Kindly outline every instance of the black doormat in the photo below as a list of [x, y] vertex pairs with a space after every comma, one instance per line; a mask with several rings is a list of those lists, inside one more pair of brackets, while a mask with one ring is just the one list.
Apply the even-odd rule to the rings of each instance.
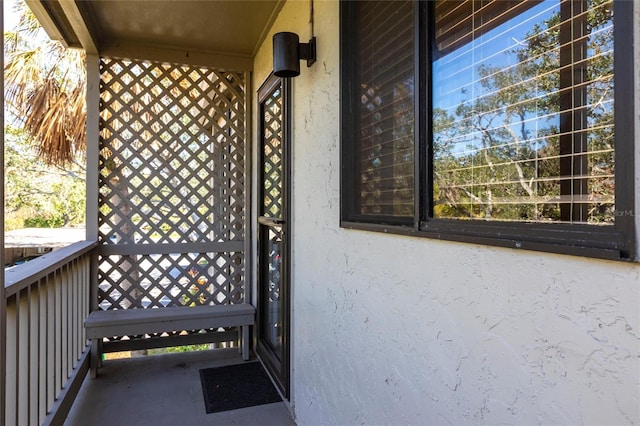
[[241, 364], [215, 368], [201, 369], [200, 374], [206, 410], [207, 414], [218, 412], [283, 401], [259, 361]]

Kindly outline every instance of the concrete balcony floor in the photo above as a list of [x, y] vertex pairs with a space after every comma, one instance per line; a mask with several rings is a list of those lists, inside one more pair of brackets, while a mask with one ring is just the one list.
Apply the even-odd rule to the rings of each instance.
[[284, 402], [210, 414], [206, 413], [199, 373], [199, 369], [242, 363], [242, 359], [236, 348], [205, 351], [147, 356], [105, 361], [97, 379], [92, 380], [87, 376], [65, 424], [69, 426], [136, 425], [140, 426], [149, 425], [253, 425], [296, 426]]

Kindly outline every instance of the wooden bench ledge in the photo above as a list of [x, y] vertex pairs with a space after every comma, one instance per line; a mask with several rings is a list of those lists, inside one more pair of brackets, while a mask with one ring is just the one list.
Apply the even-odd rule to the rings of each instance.
[[241, 327], [242, 356], [243, 360], [249, 360], [249, 349], [250, 343], [249, 326], [254, 325], [255, 309], [251, 304], [240, 304], [195, 306], [197, 307], [175, 307], [140, 309], [108, 310], [100, 310], [90, 313], [84, 323], [87, 338], [91, 339], [90, 376], [93, 378], [97, 377], [97, 368], [101, 364], [102, 346], [102, 339], [106, 337], [136, 335], [187, 330], [198, 330], [222, 327], [230, 327], [237, 326]]
[[195, 330], [209, 328], [254, 325], [255, 308], [251, 304], [242, 303], [243, 304], [197, 306], [193, 307], [177, 307], [96, 311], [90, 313], [84, 323], [87, 335], [89, 339], [115, 336], [187, 330]]

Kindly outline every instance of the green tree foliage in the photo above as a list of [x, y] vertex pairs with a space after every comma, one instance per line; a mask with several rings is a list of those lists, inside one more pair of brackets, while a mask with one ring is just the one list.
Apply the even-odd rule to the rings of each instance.
[[84, 168], [86, 107], [85, 102], [85, 78], [84, 55], [81, 51], [66, 49], [59, 43], [49, 40], [44, 34], [36, 19], [23, 2], [18, 2], [17, 7], [20, 18], [16, 28], [4, 33], [6, 126], [5, 131], [5, 172], [6, 176], [5, 229], [9, 230], [27, 227], [54, 227], [78, 225], [84, 223], [85, 200], [85, 172]]
[[18, 8], [20, 19], [16, 29], [4, 33], [5, 47], [5, 66], [4, 70], [5, 82], [5, 102], [8, 112], [27, 132], [38, 149], [39, 156], [49, 164], [63, 165], [71, 163], [79, 156], [83, 156], [85, 151], [86, 87], [85, 55], [83, 51], [75, 49], [66, 49], [61, 43], [47, 39], [34, 16], [24, 3], [20, 1]]
[[[561, 221], [560, 197], [568, 195], [561, 192], [560, 179], [567, 176], [561, 172], [561, 135], [570, 133], [561, 127], [561, 96], [576, 96], [576, 90], [587, 100], [581, 127], [574, 128], [573, 134], [585, 134], [588, 154], [587, 176], [588, 217], [590, 222], [607, 223], [613, 220], [614, 199], [613, 118], [613, 61], [612, 2], [608, 0], [592, 0], [587, 2], [590, 11], [582, 18], [575, 18], [574, 27], [585, 26], [586, 37], [573, 37], [583, 44], [588, 60], [576, 66], [577, 73], [584, 67], [584, 80], [590, 82], [569, 91], [561, 82], [562, 62], [561, 49], [576, 49], [571, 43], [561, 42], [561, 22], [559, 9], [546, 19], [534, 25], [515, 46], [503, 52], [503, 58], [475, 66], [476, 94], [470, 95], [465, 87], [460, 90], [460, 102], [455, 109], [447, 111], [436, 108], [433, 115], [434, 139], [434, 191], [435, 217], [444, 217], [507, 220]], [[588, 132], [580, 132], [580, 128], [588, 128]]]
[[76, 226], [84, 223], [85, 199], [85, 185], [83, 168], [76, 166], [59, 167], [47, 165], [38, 155], [24, 131], [9, 126], [5, 131], [5, 229], [10, 230], [28, 227], [51, 227]]

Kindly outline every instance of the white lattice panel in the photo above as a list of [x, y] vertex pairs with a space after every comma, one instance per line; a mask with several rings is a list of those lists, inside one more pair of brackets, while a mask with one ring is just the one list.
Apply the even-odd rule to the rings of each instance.
[[[244, 272], [243, 253], [231, 253], [195, 253], [160, 255], [113, 255], [100, 257], [99, 280], [102, 284], [99, 287], [100, 308], [107, 309], [126, 307], [145, 308], [198, 305], [243, 302]], [[131, 276], [136, 276], [136, 286], [130, 286]]]
[[[244, 297], [244, 252], [237, 247], [245, 239], [245, 85], [243, 75], [206, 68], [141, 61], [101, 58], [99, 214], [100, 238], [104, 248], [99, 259], [99, 304], [102, 309], [146, 308], [241, 302]], [[160, 248], [171, 245], [171, 251]]]

